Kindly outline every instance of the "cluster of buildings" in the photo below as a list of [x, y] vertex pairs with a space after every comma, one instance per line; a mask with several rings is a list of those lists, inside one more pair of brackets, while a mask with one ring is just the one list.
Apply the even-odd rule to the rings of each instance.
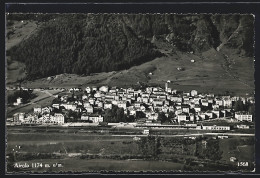
[[170, 88], [167, 81], [164, 89], [160, 87], [146, 87], [145, 89], [121, 88], [104, 86], [98, 87], [86, 87], [84, 91], [79, 88], [72, 88], [67, 91], [70, 93], [60, 96], [56, 96], [59, 102], [54, 103], [50, 106], [42, 108], [43, 107], [35, 107], [32, 113], [27, 114], [23, 113], [16, 113], [13, 118], [13, 122], [36, 123], [42, 124], [45, 123], [62, 124], [65, 122], [66, 112], [70, 110], [79, 114], [78, 122], [91, 122], [95, 123], [104, 122], [104, 111], [107, 109], [112, 109], [113, 105], [123, 109], [125, 114], [129, 115], [136, 116], [137, 112], [142, 112], [145, 116], [142, 121], [149, 123], [158, 123], [159, 112], [161, 112], [173, 122], [183, 123], [198, 121], [208, 120], [216, 118], [227, 117], [235, 118], [240, 121], [247, 121], [252, 122], [253, 119], [251, 114], [244, 112], [238, 112], [234, 113], [231, 109], [235, 101], [242, 100], [243, 103], [248, 102], [254, 103], [254, 98], [248, 97], [215, 96], [214, 94], [200, 94], [195, 90], [188, 92], [181, 92]]

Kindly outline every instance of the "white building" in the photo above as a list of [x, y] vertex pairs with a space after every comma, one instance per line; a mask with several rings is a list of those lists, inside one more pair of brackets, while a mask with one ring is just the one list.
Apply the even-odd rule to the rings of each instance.
[[87, 92], [85, 93], [91, 93], [91, 88], [90, 87], [86, 87], [85, 91]]
[[16, 122], [23, 122], [25, 118], [25, 113], [15, 113], [13, 116], [13, 121]]
[[60, 124], [64, 124], [65, 121], [64, 116], [63, 114], [59, 113], [55, 113], [54, 116], [54, 122]]
[[18, 105], [22, 104], [22, 98], [20, 97], [18, 97], [16, 102], [13, 103], [13, 105]]
[[184, 113], [180, 113], [182, 114], [178, 114], [177, 117], [178, 122], [185, 121], [187, 121], [187, 115]]
[[121, 108], [126, 109], [127, 102], [125, 101], [118, 101], [118, 107]]
[[89, 120], [93, 122], [94, 123], [96, 123], [103, 122], [103, 118], [100, 114], [99, 116], [89, 116]]
[[244, 112], [236, 112], [235, 115], [235, 119], [239, 120], [240, 121], [247, 121], [252, 122], [252, 115], [249, 114]]
[[107, 93], [109, 88], [107, 87], [109, 86], [102, 86], [99, 88], [99, 92], [100, 91]]
[[40, 107], [34, 107], [33, 110], [34, 113], [41, 113], [42, 112], [42, 108]]
[[81, 115], [81, 120], [89, 120], [89, 116], [88, 115], [84, 113], [84, 114]]
[[195, 90], [192, 90], [191, 92], [191, 96], [195, 96], [199, 93]]
[[112, 103], [105, 103], [104, 105], [104, 109], [112, 109]]

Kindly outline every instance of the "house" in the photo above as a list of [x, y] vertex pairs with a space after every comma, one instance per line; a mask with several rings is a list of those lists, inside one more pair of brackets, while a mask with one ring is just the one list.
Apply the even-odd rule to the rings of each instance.
[[85, 107], [85, 108], [88, 114], [89, 113], [93, 113], [94, 112], [94, 108], [91, 106], [87, 106], [89, 107]]
[[207, 115], [209, 119], [212, 119], [213, 117], [213, 113], [211, 111], [207, 111], [206, 110], [205, 115]]
[[105, 103], [104, 105], [104, 109], [112, 109], [112, 103]]
[[182, 113], [182, 109], [177, 109], [175, 112], [176, 115], [178, 115]]
[[177, 115], [177, 118], [178, 122], [185, 121], [187, 121], [188, 118], [186, 113], [181, 113]]
[[42, 108], [41, 114], [42, 112], [42, 114], [46, 113], [50, 113], [51, 112], [51, 108], [49, 107], [46, 107]]
[[97, 101], [96, 103], [97, 107], [102, 108], [103, 108], [103, 102], [101, 101]]
[[155, 111], [160, 112], [162, 111], [162, 106], [155, 106], [153, 107]]
[[83, 121], [89, 120], [89, 116], [85, 113], [84, 112], [81, 116], [81, 120], [85, 120]]
[[92, 105], [88, 102], [84, 102], [83, 105], [84, 108], [91, 106]]
[[140, 108], [142, 103], [140, 102], [135, 102], [134, 105], [135, 108]]
[[28, 115], [25, 119], [27, 122], [32, 123], [37, 123], [38, 117], [39, 116], [34, 115], [30, 115], [32, 114]]
[[173, 92], [172, 91], [172, 89], [171, 88], [167, 88], [166, 92], [169, 93]]
[[153, 92], [153, 88], [151, 87], [147, 87], [146, 90], [146, 92], [150, 94], [151, 93]]
[[219, 99], [215, 99], [216, 104], [220, 106], [223, 106], [223, 100]]
[[141, 97], [144, 98], [149, 98], [150, 94], [146, 92], [142, 92], [144, 93], [141, 93]]
[[208, 106], [209, 103], [208, 102], [206, 99], [202, 99], [201, 102], [202, 106]]
[[99, 116], [89, 116], [89, 121], [93, 121], [91, 122], [96, 123], [103, 122], [103, 118], [100, 114]]
[[135, 116], [136, 114], [136, 110], [132, 109], [129, 109], [129, 115], [131, 115]]
[[109, 93], [116, 93], [117, 92], [116, 88], [112, 87], [109, 91]]
[[107, 94], [106, 96], [105, 94], [105, 101], [111, 101], [115, 99], [115, 96], [111, 94]]
[[91, 93], [91, 88], [90, 87], [86, 87], [85, 89], [86, 93], [89, 93], [87, 94]]
[[167, 113], [168, 111], [168, 106], [164, 105], [163, 107], [162, 105], [162, 112]]
[[226, 135], [220, 135], [218, 136], [217, 137], [217, 138], [222, 139], [227, 139], [229, 137]]
[[20, 97], [18, 97], [16, 102], [13, 103], [13, 105], [17, 105], [15, 106], [22, 104], [22, 98]]
[[13, 122], [23, 122], [25, 118], [25, 113], [15, 113], [13, 116]]
[[89, 102], [91, 105], [95, 105], [95, 99], [93, 98], [89, 98]]
[[44, 116], [43, 114], [41, 118], [39, 118], [42, 123], [44, 124], [48, 124], [53, 122], [53, 119], [52, 119], [50, 114], [44, 114]]
[[199, 105], [200, 104], [200, 100], [202, 100], [198, 97], [195, 97], [193, 98], [194, 104]]
[[215, 110], [219, 109], [219, 105], [218, 104], [214, 104], [213, 103], [212, 108]]
[[228, 107], [228, 108], [232, 107], [232, 103], [231, 99], [225, 98], [223, 101], [223, 105], [224, 107]]
[[202, 126], [202, 129], [205, 130], [230, 130], [230, 126], [219, 126], [213, 125], [215, 126]]
[[214, 100], [211, 96], [209, 99], [208, 97], [208, 103], [213, 104]]
[[168, 110], [169, 108], [169, 112], [175, 112], [175, 110], [174, 106], [169, 106]]
[[190, 108], [193, 109], [194, 109], [196, 105], [193, 103], [189, 103]]
[[112, 105], [118, 105], [118, 102], [120, 101], [114, 100], [112, 100]]
[[143, 134], [148, 135], [149, 135], [149, 129], [145, 129], [144, 131], [143, 129]]
[[190, 121], [194, 121], [195, 119], [195, 115], [191, 113], [189, 113], [189, 115]]
[[102, 95], [100, 91], [99, 93], [98, 90], [94, 95], [95, 98], [101, 98]]
[[54, 116], [54, 122], [60, 124], [64, 124], [65, 121], [64, 116], [63, 114], [59, 113], [55, 113]]
[[93, 86], [92, 89], [92, 91], [97, 91], [97, 87], [95, 86]]
[[127, 107], [127, 102], [125, 101], [118, 101], [118, 106], [119, 108], [123, 108], [125, 111]]
[[220, 117], [226, 117], [227, 113], [227, 111], [225, 110], [221, 110], [220, 113]]
[[200, 112], [201, 111], [201, 107], [199, 105], [195, 105], [194, 109], [196, 113], [197, 112]]
[[188, 92], [183, 92], [183, 96], [190, 96], [190, 93]]
[[239, 121], [247, 121], [252, 122], [252, 115], [245, 112], [235, 112], [235, 119], [237, 119]]
[[109, 88], [107, 87], [109, 86], [101, 86], [99, 89], [99, 91], [106, 93], [107, 93]]
[[143, 99], [142, 97], [142, 102], [144, 103], [148, 103], [149, 102], [149, 98], [148, 97], [144, 97]]
[[220, 111], [218, 110], [212, 110], [213, 116], [215, 118], [219, 118], [220, 116]]
[[146, 113], [146, 118], [148, 118], [150, 120], [157, 120], [158, 118], [158, 113], [152, 112], [146, 112], [145, 115]]
[[230, 157], [230, 162], [234, 162], [238, 160], [237, 159], [236, 157]]
[[61, 96], [60, 100], [63, 102], [67, 102], [68, 96], [69, 95], [64, 95], [62, 96]]
[[163, 105], [164, 101], [160, 99], [154, 99], [153, 101], [153, 105], [156, 106], [160, 105], [161, 107]]
[[195, 96], [199, 93], [195, 90], [192, 90], [190, 93], [191, 96]]
[[185, 104], [189, 104], [190, 102], [190, 101], [189, 97], [183, 97], [183, 103]]
[[147, 111], [146, 110], [145, 106], [141, 105], [140, 108], [141, 111], [143, 112]]
[[82, 100], [87, 100], [88, 98], [88, 96], [84, 94], [83, 96], [82, 94]]
[[51, 107], [58, 109], [59, 109], [60, 105], [61, 104], [55, 103], [51, 105], [53, 106]]
[[78, 106], [72, 103], [63, 103], [65, 104], [61, 104], [61, 106], [65, 107], [66, 110], [70, 110], [75, 111], [77, 107]]
[[202, 112], [198, 112], [198, 117], [199, 115], [200, 119], [204, 120], [208, 117], [207, 116], [206, 114]]
[[190, 110], [189, 106], [182, 106], [182, 111], [185, 113], [189, 113], [189, 108]]
[[249, 126], [247, 125], [237, 125], [236, 127], [239, 129], [249, 129]]
[[159, 99], [166, 100], [167, 96], [165, 95], [157, 95], [158, 100]]
[[34, 107], [33, 110], [34, 113], [41, 113], [42, 112], [42, 108], [40, 107]]
[[137, 97], [137, 102], [142, 102], [142, 98], [141, 97]]

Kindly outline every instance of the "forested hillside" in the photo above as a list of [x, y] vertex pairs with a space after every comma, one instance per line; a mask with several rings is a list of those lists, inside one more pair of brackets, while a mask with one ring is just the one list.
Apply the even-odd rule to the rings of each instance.
[[12, 14], [6, 17], [10, 25], [13, 20], [34, 20], [39, 21], [39, 29], [27, 39], [10, 49], [6, 54], [14, 60], [25, 62], [28, 79], [34, 79], [62, 73], [88, 74], [92, 73], [126, 69], [154, 59], [163, 55], [159, 52], [151, 41], [157, 38], [163, 39], [167, 43], [172, 45], [172, 49], [187, 52], [201, 53], [212, 48], [219, 50], [235, 50], [237, 54], [248, 56], [253, 56], [253, 16], [247, 15], [187, 15], [165, 14], [161, 15], [157, 14], [86, 14], [53, 14], [49, 15], [41, 14], [30, 14], [24, 15], [16, 14]]

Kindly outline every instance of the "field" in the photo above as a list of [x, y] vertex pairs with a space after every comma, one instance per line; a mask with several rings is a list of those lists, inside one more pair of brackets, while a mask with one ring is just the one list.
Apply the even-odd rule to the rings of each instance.
[[[47, 171], [52, 171], [56, 172], [61, 171], [99, 171], [103, 170], [110, 171], [147, 171], [151, 170], [156, 171], [164, 170], [169, 171], [176, 171], [180, 170], [184, 171], [197, 170], [207, 171], [216, 169], [216, 166], [225, 166], [217, 169], [224, 170], [237, 170], [236, 163], [230, 162], [229, 158], [232, 156], [236, 157], [239, 161], [248, 161], [251, 165], [254, 160], [254, 143], [250, 137], [231, 137], [228, 139], [219, 139], [219, 145], [222, 153], [220, 164], [213, 161], [203, 159], [199, 159], [196, 155], [197, 145], [201, 141], [190, 140], [186, 140], [182, 137], [160, 137], [158, 146], [155, 136], [155, 140], [149, 137], [138, 137], [142, 140], [133, 140], [134, 136], [114, 136], [107, 133], [97, 132], [106, 129], [102, 128], [96, 128], [94, 132], [79, 132], [83, 129], [75, 128], [60, 128], [58, 132], [56, 128], [48, 128], [19, 127], [8, 129], [7, 140], [8, 142], [6, 154], [14, 160], [8, 162], [9, 166], [15, 163], [35, 163], [52, 164], [58, 162], [64, 166], [61, 168], [38, 168], [20, 169], [15, 171], [34, 171], [38, 172]], [[94, 131], [93, 128], [85, 128], [84, 131]], [[129, 130], [120, 129], [121, 132], [128, 132]], [[203, 162], [203, 167], [197, 166]], [[191, 164], [185, 164], [188, 160]], [[205, 138], [203, 139], [210, 139], [210, 137]], [[14, 170], [11, 167], [10, 171]], [[243, 168], [238, 169], [243, 171]]]
[[244, 138], [233, 137], [235, 138], [225, 139], [221, 140], [220, 142], [221, 148], [223, 152], [222, 156], [222, 160], [229, 161], [229, 158], [231, 157], [235, 157], [239, 160], [237, 161], [243, 161], [254, 162], [255, 153], [254, 148], [254, 144], [247, 142], [247, 144], [243, 144], [243, 141], [241, 140], [247, 140]]
[[[178, 171], [183, 169], [183, 164], [163, 161], [158, 162], [158, 161], [131, 160], [123, 160], [101, 159], [93, 159], [87, 160], [76, 158], [71, 158], [69, 159], [47, 159], [43, 161], [42, 160], [38, 160], [28, 161], [28, 164], [31, 165], [31, 163], [35, 163], [39, 162], [44, 164], [48, 164], [52, 165], [57, 163], [62, 165], [64, 167], [58, 168], [40, 168], [34, 169], [36, 168], [23, 169], [26, 173], [26, 171], [31, 172], [44, 172], [42, 171], [51, 172], [71, 172], [75, 173], [80, 172], [78, 173], [85, 172], [98, 172], [109, 173], [109, 171], [124, 172], [130, 172], [128, 171], [134, 172], [138, 171], [147, 172], [151, 172], [151, 171], [155, 172], [170, 171], [174, 170]], [[19, 162], [22, 163], [24, 162]]]

